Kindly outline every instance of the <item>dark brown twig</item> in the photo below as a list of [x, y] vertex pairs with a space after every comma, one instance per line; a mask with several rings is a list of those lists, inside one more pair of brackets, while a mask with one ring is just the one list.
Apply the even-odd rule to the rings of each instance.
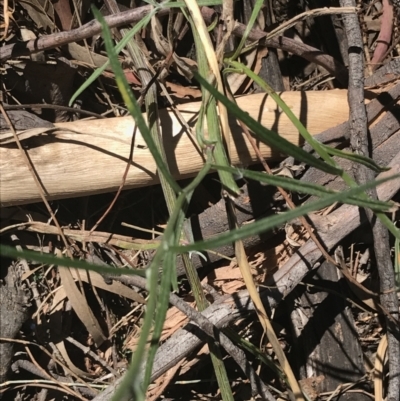
[[200, 313], [191, 307], [176, 295], [171, 293], [170, 296], [170, 302], [198, 325], [209, 336], [220, 343], [224, 348], [232, 357], [242, 370], [249, 378], [251, 383], [253, 396], [260, 394], [264, 400], [275, 401], [275, 399], [270, 392], [267, 387], [257, 375], [248, 360], [244, 352], [233, 343], [225, 334], [221, 332], [206, 318]]
[[31, 109], [35, 109], [33, 108], [42, 109], [50, 109], [57, 110], [66, 111], [79, 114], [97, 118], [105, 119], [106, 117], [97, 113], [89, 111], [66, 106], [49, 104], [30, 104], [12, 105], [8, 105], [4, 104], [3, 106], [4, 110], [8, 110]]
[[81, 349], [84, 354], [88, 355], [96, 361], [116, 377], [120, 376], [118, 372], [110, 366], [101, 358], [94, 352], [91, 350], [89, 346], [85, 346], [73, 338], [69, 336], [65, 338], [67, 339], [66, 340], [77, 347], [77, 348]]
[[[349, 126], [350, 130], [350, 141], [354, 152], [369, 157], [369, 149], [367, 116], [364, 101], [364, 64], [362, 39], [358, 19], [356, 15], [345, 15], [343, 18], [347, 36], [349, 49], [349, 83], [348, 94], [350, 110]], [[380, 299], [383, 306], [392, 316], [397, 321], [399, 316], [399, 307], [395, 285], [394, 271], [390, 255], [389, 233], [381, 221], [375, 217], [371, 210], [366, 210], [366, 214], [372, 229], [374, 240], [374, 247], [376, 263], [380, 279]], [[387, 396], [387, 401], [398, 401], [400, 396], [399, 392], [400, 384], [400, 361], [399, 326], [386, 319], [388, 343], [389, 377]], [[374, 174], [371, 170], [360, 164], [354, 164], [354, 174], [358, 185], [374, 180]], [[340, 0], [342, 7], [355, 6], [355, 0]], [[373, 199], [377, 199], [376, 187], [368, 191], [368, 195]]]
[[116, 202], [125, 184], [131, 163], [133, 159], [134, 146], [136, 135], [137, 126], [135, 124], [134, 132], [132, 133], [132, 137], [130, 147], [130, 151], [127, 164], [123, 175], [121, 183], [113, 199], [103, 214], [98, 220], [92, 228], [89, 235], [91, 235], [97, 228], [106, 217], [112, 209]]
[[373, 75], [365, 79], [365, 87], [372, 87], [386, 84], [393, 81], [398, 80], [400, 76], [400, 57], [393, 59], [381, 68]]
[[[32, 373], [32, 374], [45, 380], [53, 381], [55, 383], [55, 387], [51, 387], [59, 390], [64, 392], [69, 395], [75, 396], [83, 401], [86, 401], [86, 399], [82, 397], [70, 388], [63, 383], [71, 384], [66, 378], [58, 375], [55, 377], [49, 375], [49, 374], [39, 367], [34, 365], [33, 363], [27, 360], [19, 359], [13, 363], [11, 368], [14, 372], [18, 372], [20, 369], [24, 369], [26, 371]], [[91, 389], [87, 387], [79, 387], [79, 391], [83, 394], [88, 397], [93, 398], [97, 393]], [[37, 384], [38, 388], [41, 384]]]

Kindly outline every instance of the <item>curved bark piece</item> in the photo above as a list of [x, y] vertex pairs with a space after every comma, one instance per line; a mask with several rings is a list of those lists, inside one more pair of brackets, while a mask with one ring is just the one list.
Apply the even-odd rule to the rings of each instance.
[[[34, 169], [41, 181], [48, 199], [68, 198], [115, 191], [119, 188], [128, 160], [133, 133], [135, 129], [134, 120], [130, 117], [78, 121], [55, 124], [55, 128], [45, 129], [37, 128], [19, 133], [19, 138], [24, 145]], [[333, 91], [287, 92], [282, 93], [282, 98], [313, 135], [342, 122], [348, 118], [348, 107], [346, 103], [347, 92], [340, 90]], [[2, 206], [32, 203], [41, 200], [31, 174], [20, 152], [13, 143], [13, 135], [7, 132], [0, 135], [0, 197]], [[177, 179], [194, 176], [204, 164], [203, 156], [195, 144], [191, 135], [187, 133], [172, 110], [159, 110], [164, 144], [171, 173]], [[266, 127], [280, 134], [292, 143], [302, 145], [297, 129], [267, 94], [256, 94], [238, 98], [237, 102], [240, 108], [262, 123]], [[156, 164], [141, 135], [138, 131], [134, 138], [134, 150], [130, 168], [126, 178], [125, 189], [150, 185], [158, 183]], [[256, 154], [236, 121], [231, 121], [232, 164], [246, 166], [258, 160]], [[200, 108], [200, 102], [183, 104], [177, 108], [189, 125], [193, 125]], [[260, 143], [259, 148], [263, 157], [269, 160], [283, 159], [282, 154]]]

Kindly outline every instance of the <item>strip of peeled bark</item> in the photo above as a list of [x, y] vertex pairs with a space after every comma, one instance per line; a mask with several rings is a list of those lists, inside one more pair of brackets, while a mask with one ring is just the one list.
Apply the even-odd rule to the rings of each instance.
[[[47, 199], [69, 198], [116, 191], [121, 183], [128, 159], [135, 125], [131, 116], [97, 120], [86, 120], [56, 124], [56, 129], [35, 129], [19, 135], [29, 157], [46, 191]], [[348, 107], [346, 103], [347, 91], [333, 90], [335, 91], [283, 92], [282, 98], [313, 135], [340, 123], [348, 118]], [[37, 188], [20, 152], [13, 143], [12, 134], [5, 132], [0, 135], [0, 197], [2, 206], [33, 203], [41, 200]], [[190, 136], [171, 110], [160, 110], [161, 125], [164, 144], [171, 173], [177, 179], [193, 176], [200, 170], [204, 163], [203, 155], [195, 144], [195, 140]], [[238, 105], [266, 127], [278, 133], [292, 143], [302, 145], [297, 129], [267, 94], [256, 94], [237, 98]], [[125, 182], [125, 189], [159, 183], [156, 165], [141, 135], [137, 132], [134, 141], [133, 159]], [[232, 164], [246, 166], [257, 161], [257, 156], [236, 121], [231, 119]], [[179, 111], [188, 124], [192, 125], [200, 109], [200, 101], [179, 106]], [[262, 155], [267, 160], [282, 159], [283, 155], [260, 143], [259, 147]]]

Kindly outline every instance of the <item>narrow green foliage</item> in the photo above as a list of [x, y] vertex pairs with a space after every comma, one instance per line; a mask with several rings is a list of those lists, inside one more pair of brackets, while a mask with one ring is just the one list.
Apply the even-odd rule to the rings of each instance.
[[[244, 177], [269, 185], [280, 187], [290, 191], [295, 192], [322, 197], [331, 194], [335, 194], [336, 192], [320, 185], [300, 181], [292, 178], [276, 175], [272, 175], [261, 172], [237, 168], [213, 165], [212, 168], [218, 170], [226, 170], [238, 176]], [[368, 199], [364, 199], [359, 196], [357, 197], [349, 197], [345, 203], [355, 205], [361, 207], [366, 207], [375, 210], [386, 212], [392, 211], [395, 206], [393, 203], [389, 202], [376, 201]]]
[[[148, 25], [151, 20], [158, 10], [158, 8], [154, 8], [151, 12], [134, 26], [129, 32], [129, 34], [125, 35], [121, 41], [115, 46], [115, 53], [118, 54], [127, 44], [134, 36], [137, 33], [143, 28]], [[69, 102], [69, 106], [73, 106], [72, 105], [78, 97], [81, 94], [99, 77], [110, 64], [110, 59], [104, 65], [96, 69], [85, 81], [72, 96]]]
[[[173, 256], [164, 254], [165, 245], [165, 241], [172, 237], [164, 236], [154, 258], [148, 269], [148, 285], [149, 295], [146, 313], [137, 347], [133, 356], [127, 375], [113, 396], [113, 400], [120, 400], [127, 396], [132, 396], [137, 400], [144, 400], [147, 386], [144, 386], [143, 379], [143, 372], [141, 368], [142, 364], [146, 361], [146, 345], [148, 336], [153, 325], [153, 317], [157, 326], [162, 325], [165, 319], [165, 312], [161, 309], [160, 313], [155, 313], [159, 308], [158, 283], [158, 270], [161, 264], [164, 259], [170, 260]], [[130, 113], [134, 119], [152, 155], [156, 162], [158, 170], [171, 187], [178, 193], [182, 190], [169, 173], [168, 168], [164, 163], [145, 121], [138, 104], [127, 82], [117, 58], [112, 42], [111, 35], [108, 27], [98, 10], [93, 7], [93, 13], [99, 21], [102, 26], [105, 45], [110, 60], [110, 64], [114, 72], [118, 88]], [[165, 287], [161, 289], [161, 294], [169, 293], [170, 287], [170, 280]]]
[[168, 308], [168, 302], [171, 285], [174, 291], [178, 291], [176, 279], [176, 258], [174, 253], [168, 251], [170, 247], [178, 245], [181, 239], [180, 234], [182, 230], [184, 222], [184, 215], [181, 211], [186, 209], [186, 207], [189, 203], [194, 190], [200, 184], [202, 180], [209, 171], [211, 167], [211, 151], [208, 151], [206, 162], [202, 169], [191, 183], [181, 191], [176, 201], [174, 210], [168, 221], [167, 227], [164, 233], [160, 247], [157, 252], [161, 252], [165, 254], [163, 265], [163, 272], [160, 285], [160, 291], [157, 309], [157, 317], [155, 321], [150, 349], [148, 355], [145, 373], [143, 383], [145, 389], [150, 384], [151, 374], [154, 359], [158, 346], [163, 326]]
[[128, 109], [139, 129], [157, 165], [157, 168], [177, 194], [180, 190], [180, 188], [176, 182], [171, 176], [167, 167], [164, 163], [162, 158], [151, 135], [136, 99], [133, 94], [129, 86], [118, 59], [113, 45], [110, 31], [101, 14], [98, 10], [93, 7], [92, 8], [93, 13], [100, 23], [102, 27], [104, 41], [111, 66], [114, 72], [117, 85], [119, 90]]
[[[104, 266], [92, 265], [85, 262], [59, 258], [27, 251], [21, 253], [0, 243], [1, 255], [17, 258], [22, 257], [44, 263], [68, 266], [110, 274], [146, 274], [149, 295], [139, 340], [126, 375], [113, 396], [113, 401], [132, 399], [144, 401], [147, 388], [150, 382], [153, 364], [166, 316], [170, 291], [178, 289], [176, 273], [176, 254], [181, 253], [186, 266], [191, 264], [188, 252], [215, 248], [264, 232], [293, 219], [338, 202], [347, 203], [373, 209], [389, 228], [400, 237], [399, 232], [383, 213], [391, 209], [394, 204], [368, 199], [364, 191], [399, 176], [395, 175], [384, 179], [357, 186], [333, 160], [330, 155], [344, 157], [378, 171], [384, 170], [369, 159], [328, 148], [315, 140], [279, 96], [263, 81], [244, 65], [235, 61], [245, 45], [248, 34], [253, 26], [263, 4], [263, 0], [257, 0], [247, 28], [239, 46], [230, 60], [225, 60], [229, 66], [245, 73], [267, 91], [321, 158], [317, 158], [273, 132], [264, 127], [216, 89], [209, 68], [204, 49], [192, 20], [185, 10], [186, 3], [182, 1], [162, 1], [148, 0], [153, 9], [127, 33], [118, 45], [114, 46], [109, 28], [99, 11], [93, 7], [93, 13], [101, 25], [106, 49], [118, 88], [129, 112], [134, 119], [156, 163], [165, 194], [167, 189], [173, 195], [170, 200], [166, 195], [170, 216], [154, 257], [145, 273], [129, 269], [115, 269]], [[196, 47], [199, 72], [193, 73], [201, 86], [203, 97], [196, 133], [199, 143], [206, 153], [206, 162], [201, 170], [188, 186], [182, 189], [171, 175], [160, 147], [153, 135], [129, 86], [118, 59], [117, 55], [132, 39], [134, 35], [146, 26], [160, 9], [179, 7], [191, 24]], [[288, 190], [318, 196], [318, 200], [281, 214], [265, 218], [206, 240], [183, 246], [181, 240], [190, 241], [193, 235], [184, 233], [185, 213], [195, 189], [211, 168], [217, 170], [223, 187], [231, 194], [239, 194], [239, 189], [233, 177], [238, 173], [245, 177], [270, 185], [280, 186]], [[256, 137], [276, 150], [328, 173], [341, 176], [351, 188], [339, 193], [329, 190], [322, 186], [305, 183], [284, 177], [274, 176], [248, 170], [232, 168], [228, 159], [222, 136], [217, 108], [217, 101], [222, 103], [234, 117], [244, 122]], [[225, 400], [234, 400], [218, 345], [210, 343], [213, 364]], [[207, 304], [197, 276], [190, 281], [199, 310], [205, 309]], [[73, 96], [70, 104], [107, 68], [108, 63], [95, 71]], [[395, 242], [397, 278], [400, 273], [399, 244], [398, 238]], [[222, 4], [222, 0], [198, 0], [200, 6]], [[203, 135], [204, 120], [207, 120], [208, 138]], [[250, 345], [238, 340], [251, 351], [255, 352]], [[188, 267], [188, 275], [197, 273]], [[157, 118], [149, 124], [157, 124]], [[156, 99], [151, 105], [156, 107]], [[279, 375], [281, 370], [276, 368]], [[154, 99], [156, 94], [154, 85]]]
[[223, 329], [224, 334], [228, 336], [234, 343], [250, 353], [257, 358], [276, 374], [278, 376], [283, 380], [286, 381], [286, 376], [283, 372], [280, 366], [275, 363], [271, 357], [267, 353], [263, 352], [256, 346], [236, 333], [236, 331], [229, 327]]
[[[225, 149], [225, 145], [221, 133], [219, 117], [217, 111], [217, 105], [214, 97], [206, 90], [202, 87], [202, 104], [198, 122], [199, 128], [196, 127], [196, 132], [197, 136], [200, 140], [200, 144], [214, 144], [213, 156], [216, 164], [228, 166], [230, 165]], [[191, 25], [196, 48], [196, 52], [199, 71], [205, 76], [209, 76], [209, 66], [202, 43], [190, 15], [186, 15]], [[232, 175], [224, 171], [219, 172], [219, 177], [222, 185], [227, 192], [234, 195], [238, 195], [240, 192], [238, 187]], [[202, 129], [204, 125], [203, 119], [205, 115], [207, 121], [208, 137], [207, 141], [204, 137]], [[214, 77], [208, 77], [211, 82]], [[209, 81], [207, 84], [213, 86]]]
[[260, 11], [264, 4], [264, 0], [256, 0], [256, 2], [253, 6], [253, 8], [252, 13], [248, 22], [246, 26], [245, 32], [244, 32], [240, 42], [233, 55], [231, 58], [232, 61], [237, 59], [246, 43], [248, 36], [250, 32], [253, 28], [256, 20], [259, 15]]
[[258, 220], [253, 223], [244, 225], [240, 228], [230, 231], [209, 239], [184, 246], [173, 247], [171, 251], [178, 253], [193, 251], [199, 251], [203, 249], [212, 249], [238, 241], [248, 237], [258, 235], [298, 217], [302, 216], [328, 206], [336, 202], [340, 202], [345, 203], [348, 198], [359, 194], [370, 188], [377, 186], [387, 181], [400, 177], [400, 175], [394, 175], [383, 179], [371, 182], [361, 186], [355, 187], [343, 192], [328, 195], [321, 199], [298, 207], [294, 209], [281, 214]]
[[15, 258], [25, 258], [25, 259], [50, 265], [52, 264], [92, 271], [99, 273], [115, 275], [137, 275], [143, 277], [145, 276], [145, 272], [141, 270], [122, 268], [115, 268], [105, 265], [92, 264], [81, 260], [73, 260], [69, 258], [60, 258], [53, 255], [46, 254], [42, 254], [38, 252], [29, 250], [19, 251], [14, 248], [0, 243], [0, 254], [6, 257]]
[[244, 122], [253, 133], [263, 142], [272, 148], [279, 151], [284, 154], [289, 155], [300, 161], [304, 162], [325, 172], [336, 175], [342, 175], [342, 170], [341, 169], [328, 164], [318, 159], [306, 152], [302, 149], [283, 138], [276, 133], [266, 128], [253, 118], [246, 112], [241, 109], [213, 87], [199, 74], [196, 71], [194, 74], [196, 78], [204, 88], [211, 92], [214, 97], [219, 101], [224, 104], [227, 109], [237, 118]]
[[[324, 161], [335, 169], [336, 169], [336, 173], [331, 172], [329, 173], [339, 175], [346, 183], [350, 187], [354, 187], [358, 185], [344, 170], [340, 169], [327, 151], [326, 146], [324, 146], [315, 139], [311, 135], [286, 104], [274, 90], [263, 80], [242, 64], [234, 61], [226, 60], [226, 62], [234, 67], [238, 71], [243, 71], [265, 90], [276, 102], [282, 109], [295, 126], [303, 137], [308, 143]], [[396, 228], [387, 216], [381, 212], [376, 211], [377, 216], [385, 226], [395, 237], [400, 239], [400, 230]], [[262, 132], [256, 130], [255, 132], [264, 142], [273, 147], [272, 142], [271, 144], [262, 139]], [[323, 171], [330, 172], [320, 166], [313, 165], [309, 160], [307, 163], [311, 166], [321, 169]], [[303, 160], [288, 151], [287, 154], [290, 155], [300, 161]], [[357, 162], [362, 163], [366, 163], [365, 159], [357, 158]], [[368, 198], [367, 194], [360, 194], [360, 197], [366, 200]], [[373, 165], [370, 164], [371, 167], [377, 167]]]
[[[168, 1], [168, 0], [161, 3], [158, 3], [154, 1], [150, 2], [153, 6], [153, 9], [142, 19], [136, 23], [134, 27], [130, 30], [128, 34], [124, 36], [120, 42], [115, 46], [115, 51], [117, 55], [120, 52], [134, 36], [138, 32], [149, 24], [151, 20], [157, 13], [160, 9], [167, 8], [180, 8], [185, 6], [185, 3], [182, 1]], [[80, 95], [103, 73], [110, 63], [108, 60], [104, 65], [96, 69], [85, 81], [72, 96], [69, 102], [70, 107]], [[222, 0], [199, 0], [198, 4], [202, 6], [209, 6], [218, 5], [222, 4]]]
[[[247, 67], [244, 64], [234, 61], [227, 60], [228, 64], [232, 65], [235, 68], [242, 71], [247, 75], [263, 89], [268, 93], [287, 116], [302, 136], [324, 161], [330, 165], [335, 166], [335, 163], [331, 159], [325, 150], [318, 141], [316, 141], [287, 105], [280, 97], [266, 82]], [[294, 157], [294, 155], [290, 155]]]
[[355, 162], [363, 165], [376, 172], [381, 172], [390, 170], [390, 168], [378, 166], [371, 158], [367, 157], [357, 154], [351, 152], [347, 152], [339, 149], [330, 147], [323, 144], [322, 146], [330, 156], [335, 156]]

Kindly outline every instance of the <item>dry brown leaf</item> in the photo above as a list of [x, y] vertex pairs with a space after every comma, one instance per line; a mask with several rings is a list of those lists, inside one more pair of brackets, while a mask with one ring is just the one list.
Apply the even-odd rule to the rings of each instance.
[[72, 13], [70, 4], [69, 0], [56, 0], [53, 5], [54, 9], [56, 12], [61, 25], [62, 30], [67, 31], [71, 29], [72, 19]]
[[211, 278], [212, 276], [212, 281], [211, 283], [209, 279], [209, 284], [212, 285], [216, 282], [222, 280], [235, 280], [243, 278], [236, 264], [230, 264], [230, 265], [216, 269], [209, 277]]
[[75, 365], [71, 360], [65, 347], [65, 345], [63, 341], [60, 342], [56, 344], [55, 344], [57, 348], [61, 354], [68, 368], [79, 377], [84, 377], [89, 378], [93, 376], [94, 374], [83, 371], [76, 366]]
[[[59, 273], [61, 280], [73, 309], [92, 337], [97, 346], [99, 346], [107, 339], [102, 330], [97, 320], [89, 306], [85, 297], [78, 289], [72, 276], [70, 269], [59, 265]], [[57, 256], [61, 257], [61, 252], [57, 250]]]
[[21, 0], [20, 2], [21, 6], [25, 9], [30, 17], [35, 23], [38, 28], [50, 29], [52, 32], [56, 29], [56, 25], [54, 23], [54, 9], [51, 1], [43, 0]]
[[[175, 307], [171, 307], [167, 312], [162, 333], [161, 336], [160, 341], [164, 341], [185, 325], [189, 320], [184, 313], [180, 311]], [[128, 336], [125, 342], [124, 347], [125, 349], [134, 350], [136, 346], [139, 339], [135, 331], [131, 336]], [[189, 302], [190, 306], [194, 307], [194, 302]]]
[[387, 348], [388, 344], [386, 334], [381, 339], [376, 353], [376, 357], [374, 367], [375, 367], [374, 374], [374, 387], [375, 401], [383, 401], [383, 392], [384, 370], [384, 366], [387, 362]]
[[91, 284], [96, 287], [115, 294], [132, 300], [140, 303], [145, 304], [146, 302], [142, 296], [132, 289], [118, 281], [114, 281], [110, 284], [107, 284], [104, 279], [99, 273], [92, 271], [87, 271], [79, 269], [71, 270], [71, 272], [74, 279], [77, 280], [79, 271], [81, 280]]
[[[246, 55], [242, 56], [242, 63], [244, 64], [256, 74], [258, 74], [261, 68], [261, 62], [262, 58], [266, 56], [267, 52], [267, 48], [259, 48], [261, 49], [256, 48], [250, 52], [246, 53]], [[242, 88], [241, 93], [245, 93], [253, 81], [249, 79], [247, 75], [243, 73], [237, 73], [235, 72], [228, 75], [227, 79], [228, 83], [233, 94], [238, 94], [239, 89]], [[244, 82], [247, 85], [243, 86]]]
[[231, 294], [229, 295], [236, 293], [240, 290], [244, 288], [245, 286], [244, 282], [240, 280], [234, 280], [232, 281], [226, 282], [221, 285], [221, 291], [225, 294]]
[[199, 89], [186, 86], [179, 85], [171, 82], [166, 82], [166, 86], [169, 90], [171, 92], [171, 96], [175, 97], [179, 99], [193, 100], [200, 99], [201, 97], [201, 92]]
[[157, 379], [149, 388], [146, 395], [146, 401], [155, 401], [160, 397], [175, 375], [185, 361], [185, 359], [183, 359], [177, 363], [170, 369]]
[[[105, 63], [109, 61], [108, 57], [102, 55], [91, 51], [87, 48], [83, 46], [78, 45], [78, 44], [74, 42], [68, 44], [68, 51], [73, 59], [84, 63], [88, 65], [96, 67], [102, 67]], [[110, 64], [105, 70], [112, 71]]]

